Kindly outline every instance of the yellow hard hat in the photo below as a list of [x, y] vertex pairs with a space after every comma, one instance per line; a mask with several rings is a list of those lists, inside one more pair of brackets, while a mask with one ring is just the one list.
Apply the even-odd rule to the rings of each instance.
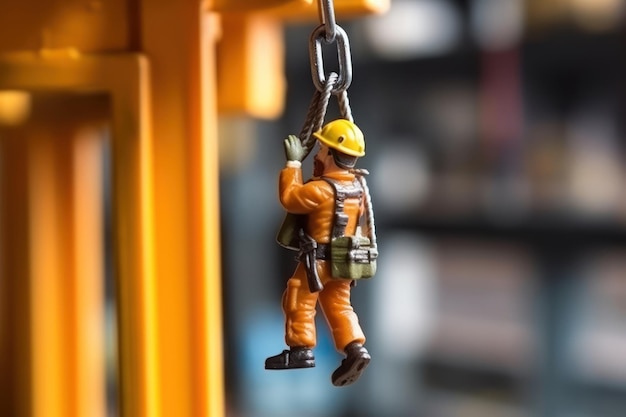
[[333, 149], [351, 156], [360, 157], [365, 156], [365, 142], [363, 133], [355, 124], [345, 119], [337, 119], [327, 124], [319, 131], [312, 134], [322, 143]]

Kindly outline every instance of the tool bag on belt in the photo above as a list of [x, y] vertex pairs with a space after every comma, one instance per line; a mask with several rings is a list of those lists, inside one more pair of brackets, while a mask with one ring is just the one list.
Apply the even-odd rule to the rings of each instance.
[[[362, 185], [363, 180], [361, 176], [360, 181], [356, 180], [350, 185], [346, 185], [327, 178], [323, 178], [335, 189], [335, 210], [332, 234], [330, 245], [330, 257], [332, 276], [336, 278], [353, 279], [372, 278], [376, 272], [376, 261], [378, 254], [372, 225], [368, 225], [368, 229], [371, 235], [370, 237], [363, 236], [358, 233], [353, 236], [345, 236], [345, 231], [348, 221], [348, 217], [344, 210], [344, 201], [349, 198], [363, 198], [364, 192]], [[371, 212], [369, 193], [365, 192], [366, 215], [370, 221]]]

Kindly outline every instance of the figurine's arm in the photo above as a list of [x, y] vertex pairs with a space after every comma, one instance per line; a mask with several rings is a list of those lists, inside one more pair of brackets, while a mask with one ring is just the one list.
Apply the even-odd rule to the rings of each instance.
[[279, 195], [280, 201], [285, 210], [291, 213], [298, 214], [306, 214], [311, 212], [330, 197], [332, 197], [332, 189], [323, 181], [313, 181], [303, 184], [301, 168], [290, 161], [280, 174], [279, 185]]
[[322, 184], [322, 187], [319, 181], [314, 181], [304, 184], [302, 176], [301, 162], [306, 155], [306, 151], [300, 139], [294, 135], [290, 135], [284, 141], [284, 148], [287, 161], [286, 166], [280, 173], [279, 186], [279, 194], [280, 202], [287, 211], [296, 214], [306, 214], [312, 211], [328, 197], [328, 192]]

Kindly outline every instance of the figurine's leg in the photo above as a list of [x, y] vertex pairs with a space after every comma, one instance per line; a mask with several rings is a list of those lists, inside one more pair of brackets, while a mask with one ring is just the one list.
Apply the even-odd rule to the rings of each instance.
[[282, 302], [283, 311], [285, 316], [285, 340], [288, 346], [293, 347], [298, 347], [302, 346], [313, 348], [316, 344], [316, 332], [315, 323], [316, 305], [318, 297], [318, 293], [310, 293], [308, 286], [305, 269], [302, 264], [298, 264], [293, 277], [289, 279], [286, 290], [283, 295]]
[[302, 264], [299, 264], [293, 276], [288, 282], [282, 300], [282, 305], [285, 318], [285, 342], [291, 348], [275, 356], [267, 358], [265, 365], [265, 369], [288, 369], [314, 367], [315, 365], [312, 349], [316, 344], [315, 310], [318, 294], [309, 292], [305, 269]]
[[358, 318], [352, 307], [350, 300], [350, 281], [346, 280], [331, 279], [324, 283], [324, 289], [319, 296], [320, 305], [332, 333], [336, 349], [340, 352], [344, 352], [346, 347], [353, 342], [364, 344], [366, 339], [364, 334], [359, 324]]
[[328, 273], [323, 277], [324, 288], [319, 297], [320, 305], [332, 332], [337, 350], [345, 353], [346, 357], [332, 375], [332, 383], [337, 386], [345, 386], [351, 384], [357, 380], [370, 362], [371, 358], [368, 352], [363, 345], [365, 341], [365, 337], [358, 322], [358, 318], [350, 303], [350, 280], [327, 279]]

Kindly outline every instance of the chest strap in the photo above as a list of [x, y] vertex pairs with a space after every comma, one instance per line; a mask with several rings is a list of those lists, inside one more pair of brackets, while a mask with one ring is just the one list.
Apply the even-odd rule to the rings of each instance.
[[344, 211], [346, 199], [355, 198], [359, 198], [359, 207], [363, 197], [363, 189], [359, 181], [355, 178], [352, 182], [348, 184], [328, 178], [323, 177], [321, 178], [333, 187], [335, 194], [335, 203], [333, 223], [332, 234], [332, 238], [340, 237], [345, 235], [345, 231], [350, 217]]

